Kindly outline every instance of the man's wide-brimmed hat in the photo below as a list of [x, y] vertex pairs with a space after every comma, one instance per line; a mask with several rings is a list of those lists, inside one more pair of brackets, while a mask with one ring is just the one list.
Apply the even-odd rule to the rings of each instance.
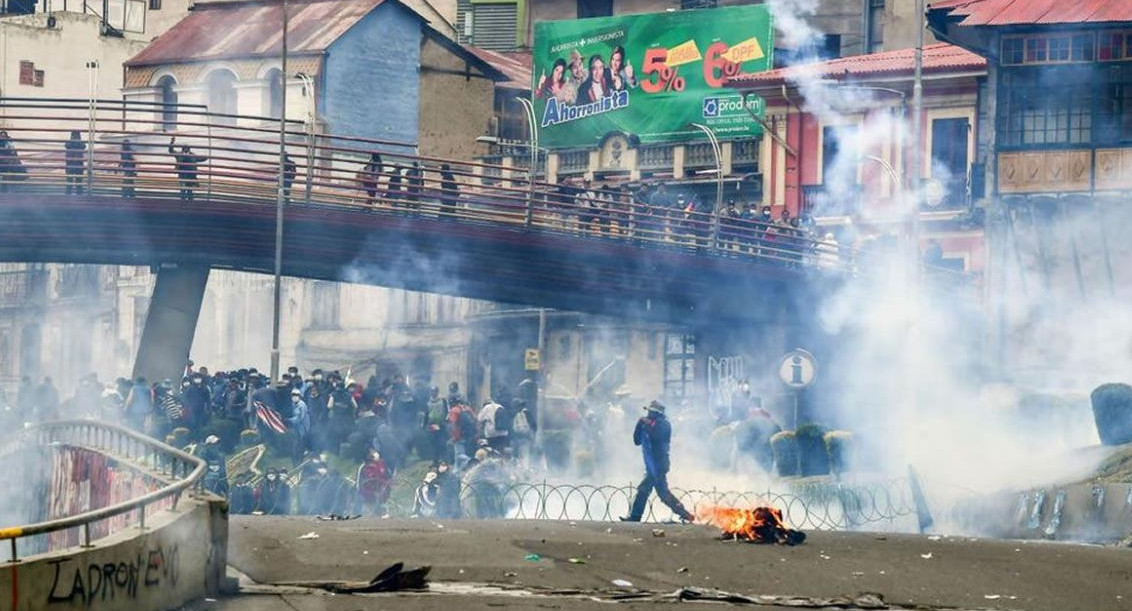
[[656, 400], [652, 401], [646, 406], [643, 408], [649, 411], [654, 411], [660, 413], [665, 413], [665, 406]]

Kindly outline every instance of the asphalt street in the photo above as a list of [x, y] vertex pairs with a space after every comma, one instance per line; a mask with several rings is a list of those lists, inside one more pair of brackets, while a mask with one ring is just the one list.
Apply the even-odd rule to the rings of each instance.
[[[859, 595], [873, 592], [893, 609], [1003, 609], [1034, 611], [1132, 611], [1132, 549], [1058, 543], [870, 533], [811, 532], [803, 546], [787, 547], [719, 541], [717, 529], [700, 525], [615, 524], [594, 522], [377, 520], [326, 522], [300, 517], [233, 516], [230, 523], [229, 564], [256, 584], [240, 595], [201, 603], [193, 610], [246, 611], [287, 608], [303, 611], [401, 610], [434, 609], [455, 605], [461, 610], [550, 608], [568, 610], [607, 607], [620, 596], [635, 594], [645, 598], [618, 603], [621, 607], [640, 608], [675, 602], [669, 596], [683, 587], [742, 594], [764, 608], [870, 608], [876, 599]], [[319, 581], [366, 581], [396, 561], [433, 567], [430, 592], [350, 596], [281, 589], [264, 584]], [[318, 538], [299, 538], [312, 531]]]

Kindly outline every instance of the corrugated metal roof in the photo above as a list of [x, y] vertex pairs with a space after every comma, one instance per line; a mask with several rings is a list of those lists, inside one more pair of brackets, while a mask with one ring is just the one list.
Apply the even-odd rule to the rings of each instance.
[[532, 79], [531, 72], [532, 61], [531, 54], [526, 52], [507, 52], [495, 51], [464, 45], [468, 50], [484, 61], [504, 74], [508, 80], [497, 84], [499, 86], [526, 91], [530, 90]]
[[[187, 16], [127, 62], [127, 66], [167, 64], [219, 59], [279, 55], [281, 51], [282, 0], [231, 0], [197, 3]], [[296, 55], [322, 53], [336, 40], [384, 0], [288, 0], [288, 51]]]
[[[911, 73], [914, 68], [914, 48], [894, 51], [846, 57], [815, 63], [798, 65], [766, 72], [740, 74], [728, 80], [727, 86], [738, 88], [779, 84], [805, 76], [815, 78], [838, 78], [901, 73]], [[923, 72], [934, 72], [986, 70], [986, 59], [959, 47], [944, 42], [925, 46], [923, 56]]]
[[938, 0], [929, 4], [929, 11], [939, 10], [962, 19], [957, 23], [961, 26], [994, 26], [1040, 24], [1105, 23], [1116, 22], [1132, 22], [1132, 1], [1128, 0]]

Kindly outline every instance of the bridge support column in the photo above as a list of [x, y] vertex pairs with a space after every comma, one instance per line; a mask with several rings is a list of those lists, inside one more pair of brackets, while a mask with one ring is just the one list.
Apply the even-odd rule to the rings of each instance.
[[144, 376], [150, 383], [168, 378], [179, 381], [191, 348], [209, 274], [209, 266], [187, 265], [172, 267], [163, 267], [158, 272], [133, 370], [133, 377]]

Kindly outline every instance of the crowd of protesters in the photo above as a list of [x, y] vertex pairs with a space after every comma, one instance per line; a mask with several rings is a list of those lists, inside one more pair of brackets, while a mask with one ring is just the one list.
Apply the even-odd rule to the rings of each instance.
[[[416, 513], [423, 515], [452, 515], [456, 507], [460, 484], [490, 482], [528, 452], [534, 436], [535, 418], [527, 406], [538, 394], [528, 379], [503, 404], [488, 400], [475, 409], [461, 394], [458, 383], [452, 382], [445, 392], [420, 382], [411, 384], [399, 373], [380, 379], [375, 374], [363, 385], [335, 371], [314, 370], [304, 376], [293, 366], [274, 383], [254, 368], [212, 372], [189, 362], [181, 379], [152, 382], [142, 377], [105, 384], [92, 374], [81, 379], [73, 395], [63, 402], [49, 377], [37, 384], [24, 377], [9, 408], [2, 410], [8, 425], [65, 418], [93, 418], [118, 423], [179, 446], [192, 445], [209, 464], [204, 483], [210, 490], [230, 497], [234, 512], [303, 513], [344, 515], [355, 511], [384, 516], [395, 476], [410, 463], [424, 461], [429, 471], [417, 491]], [[279, 466], [261, 474], [239, 473], [229, 480], [226, 462], [249, 436], [268, 445]], [[333, 465], [361, 463], [355, 473], [340, 474]], [[291, 502], [291, 486], [297, 482], [297, 503]]]

